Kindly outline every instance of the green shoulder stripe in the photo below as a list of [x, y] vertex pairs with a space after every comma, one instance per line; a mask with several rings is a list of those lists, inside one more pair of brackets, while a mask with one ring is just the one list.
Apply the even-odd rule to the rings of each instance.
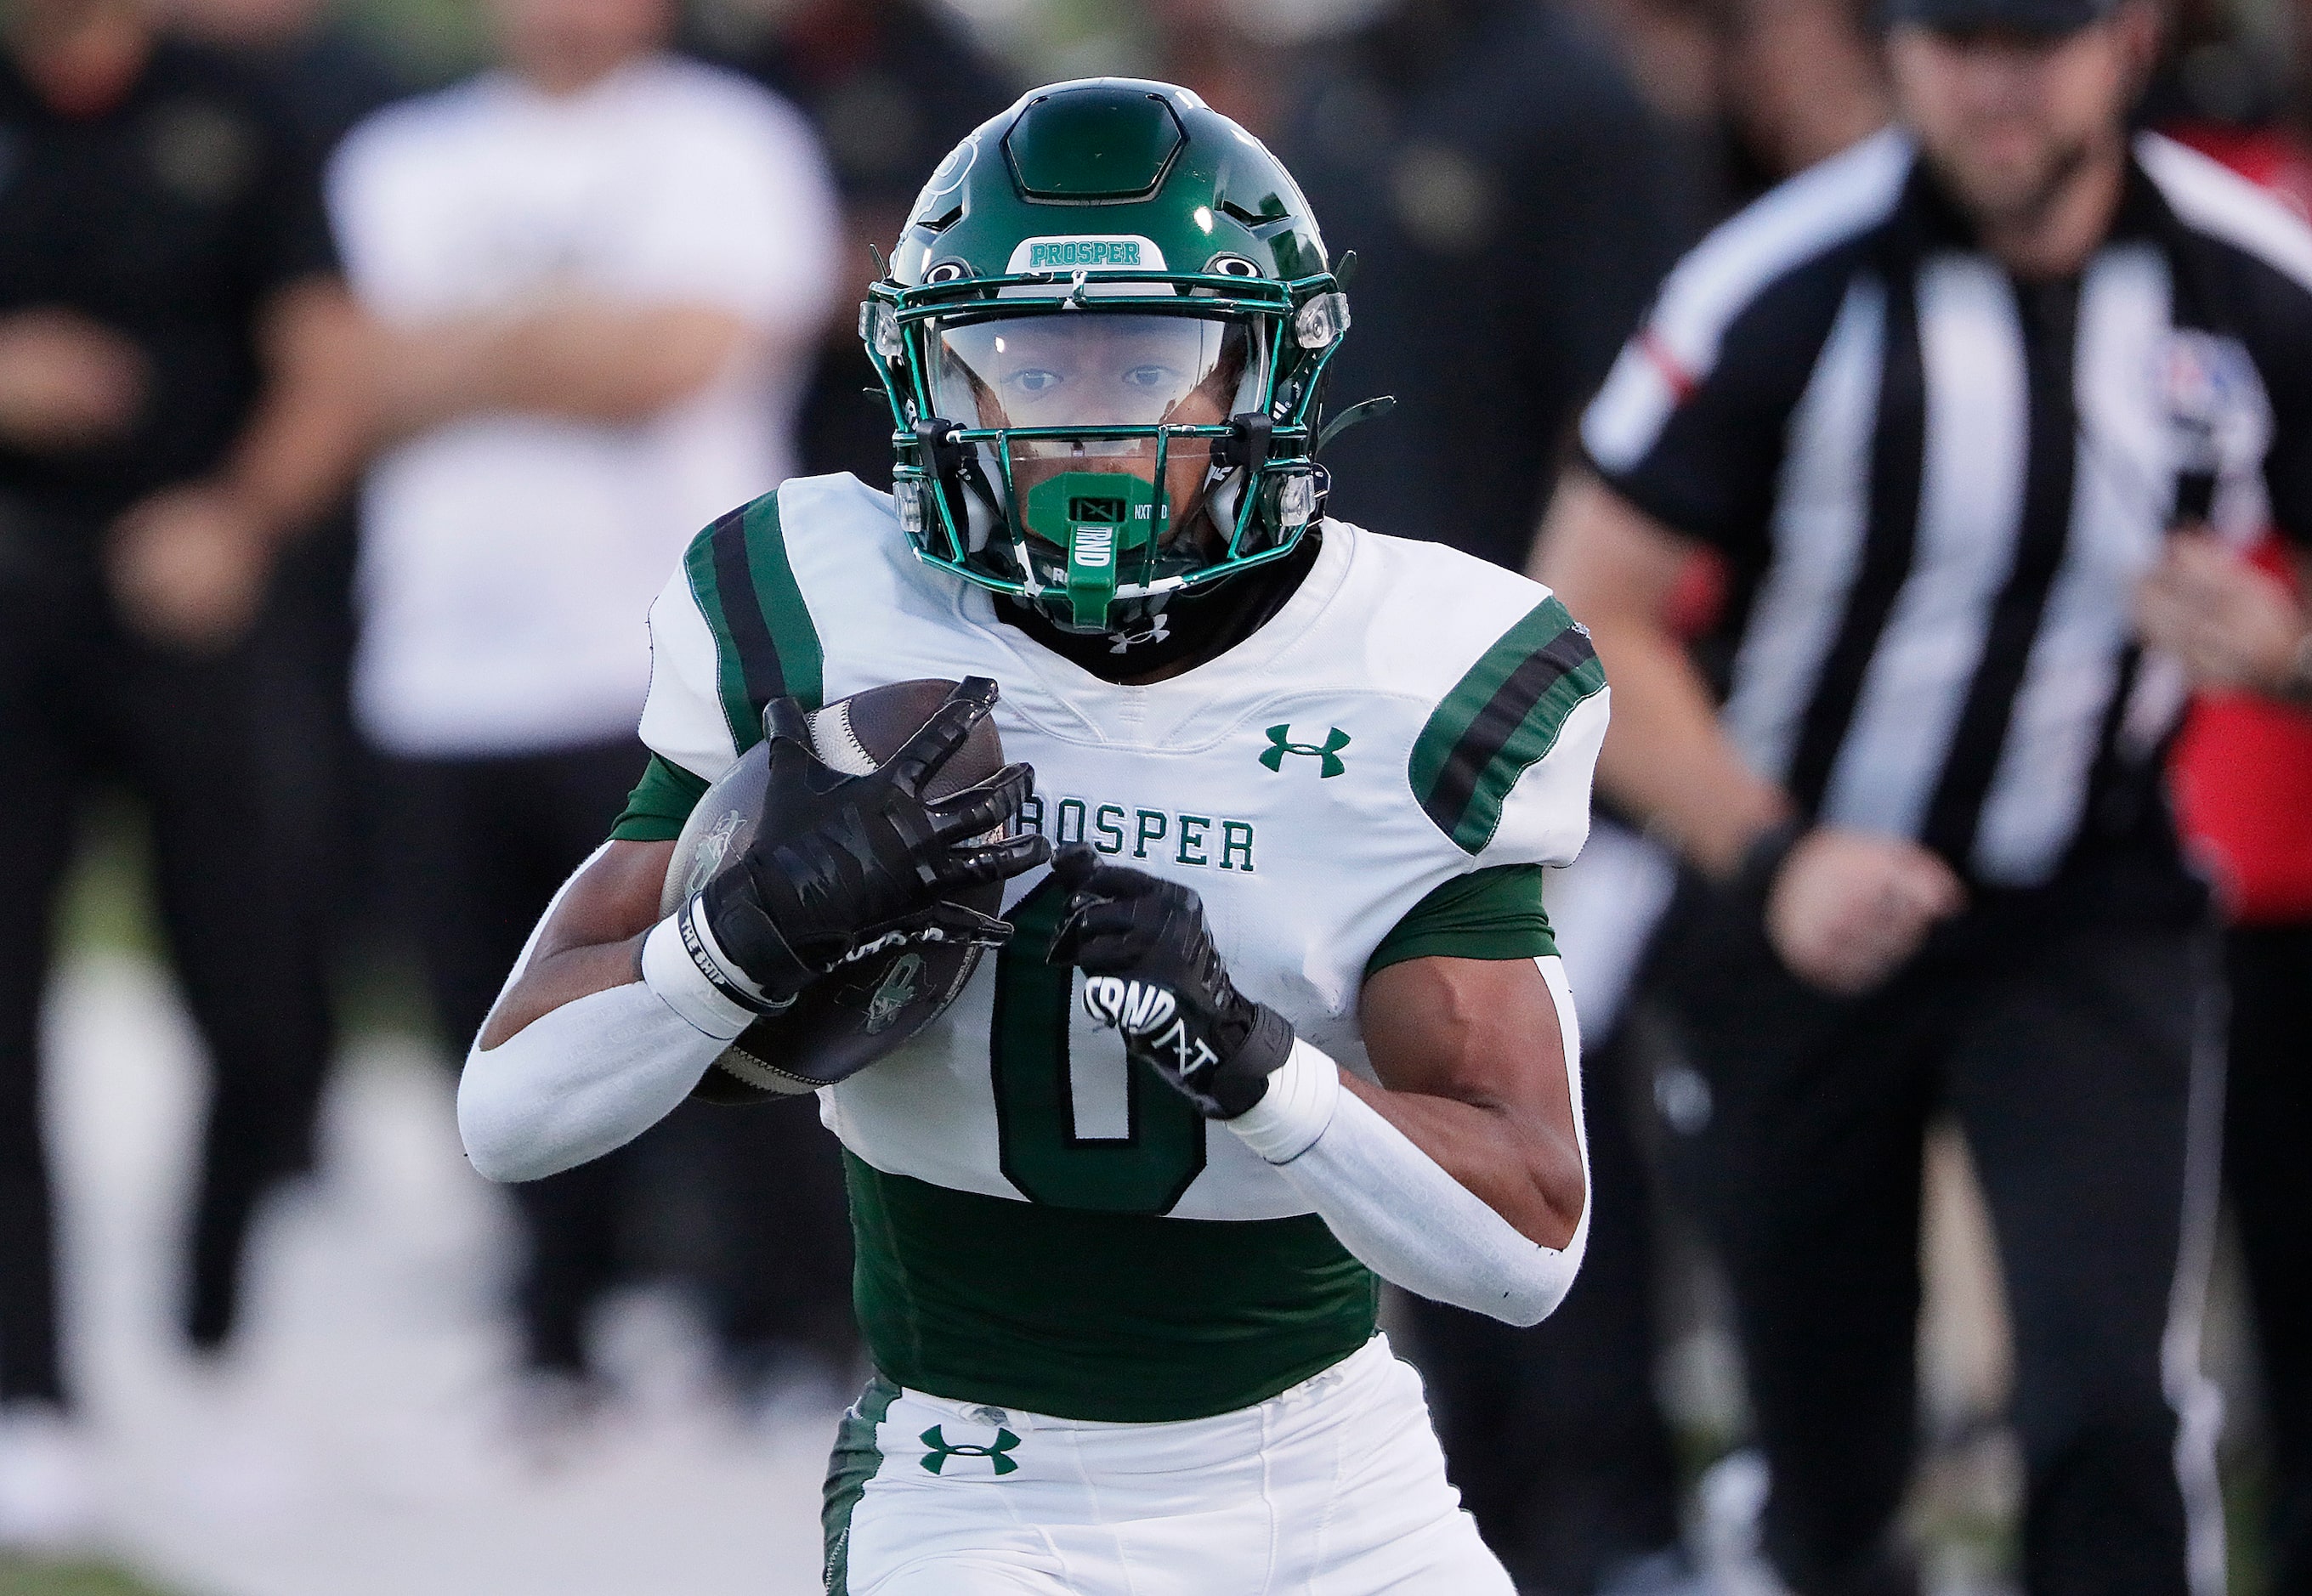
[[1414, 746], [1409, 767], [1413, 791], [1433, 823], [1467, 853], [1476, 855], [1490, 842], [1499, 824], [1502, 806], [1523, 772], [1550, 753], [1573, 708], [1605, 686], [1604, 674], [1587, 633], [1554, 597], [1545, 599], [1499, 640], [1465, 675], [1432, 713]]
[[761, 712], [772, 699], [792, 694], [811, 710], [821, 706], [823, 657], [820, 641], [789, 563], [775, 491], [720, 518], [694, 539], [684, 558], [688, 581], [716, 641], [718, 696], [737, 750], [742, 753], [761, 738]]

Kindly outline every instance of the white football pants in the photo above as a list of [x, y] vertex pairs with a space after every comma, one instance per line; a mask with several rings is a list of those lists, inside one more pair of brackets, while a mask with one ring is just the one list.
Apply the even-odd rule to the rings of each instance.
[[[836, 1596], [1377, 1596], [1382, 1592], [1513, 1596], [1512, 1585], [1449, 1487], [1416, 1374], [1378, 1337], [1336, 1365], [1256, 1407], [1204, 1419], [1142, 1425], [1055, 1419], [876, 1386], [846, 1419], [830, 1487], [830, 1591]], [[868, 1417], [887, 1401], [870, 1443]], [[865, 1478], [854, 1501], [843, 1483]]]

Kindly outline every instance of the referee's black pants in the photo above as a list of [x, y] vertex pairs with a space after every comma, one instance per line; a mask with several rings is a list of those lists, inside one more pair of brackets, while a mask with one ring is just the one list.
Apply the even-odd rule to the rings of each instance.
[[1772, 1469], [1765, 1549], [1800, 1596], [1915, 1590], [1894, 1527], [1914, 1461], [1922, 1138], [1931, 1113], [1948, 1107], [1966, 1137], [1996, 1233], [2015, 1344], [2014, 1423], [2027, 1465], [2023, 1578], [2032, 1596], [2181, 1596], [2187, 1584], [2187, 1539], [2222, 1534], [2213, 1473], [2214, 1411], [2194, 1367], [2220, 1107], [2220, 1062], [2195, 1044], [2206, 949], [2195, 930], [2114, 923], [1991, 927], [1977, 914], [1949, 926], [1882, 990], [1856, 1001], [1834, 1000], [1798, 982], [1769, 950], [1757, 915], [1695, 895], [1682, 909], [1660, 967], [1694, 1062], [1712, 1086], [1714, 1111], [1690, 1173], [1730, 1274], [1759, 1440]]
[[2224, 1179], [2236, 1217], [2254, 1310], [2264, 1388], [2272, 1496], [2271, 1589], [2274, 1596], [2312, 1596], [2312, 922], [2239, 928], [2229, 935], [2230, 1042]]
[[54, 913], [90, 789], [101, 778], [124, 782], [149, 815], [158, 911], [185, 999], [207, 1051], [212, 1076], [186, 1283], [186, 1329], [196, 1346], [221, 1342], [232, 1324], [243, 1243], [257, 1200], [273, 1182], [305, 1168], [330, 1039], [320, 901], [298, 876], [311, 866], [293, 755], [261, 689], [279, 664], [254, 642], [215, 658], [192, 658], [149, 647], [118, 626], [93, 562], [13, 542], [0, 523], [0, 786], [10, 809], [0, 833], [0, 1400], [68, 1400], [57, 1321], [56, 1218], [40, 1118], [39, 1008], [50, 966]]

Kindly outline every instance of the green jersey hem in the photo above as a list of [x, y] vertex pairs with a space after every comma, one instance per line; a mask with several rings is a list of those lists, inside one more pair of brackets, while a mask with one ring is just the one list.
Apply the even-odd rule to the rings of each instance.
[[823, 1489], [823, 1588], [828, 1596], [848, 1596], [847, 1554], [852, 1519], [868, 1482], [878, 1473], [883, 1460], [878, 1443], [878, 1428], [900, 1392], [890, 1382], [879, 1376], [871, 1379], [840, 1423]]
[[1497, 960], [1555, 956], [1558, 951], [1543, 903], [1545, 870], [1538, 865], [1494, 866], [1453, 878], [1432, 891], [1383, 938], [1364, 966], [1366, 978], [1392, 964], [1431, 956]]
[[1329, 1367], [1366, 1343], [1377, 1329], [1379, 1283], [1314, 1215], [1271, 1220], [1217, 1221], [1075, 1209], [959, 1191], [881, 1171], [845, 1154], [857, 1252], [854, 1292], [860, 1326], [876, 1366], [889, 1381], [938, 1396], [1078, 1420], [1158, 1423], [1204, 1417], [1251, 1407]]
[[710, 782], [652, 753], [640, 781], [610, 832], [612, 841], [661, 842], [676, 840]]

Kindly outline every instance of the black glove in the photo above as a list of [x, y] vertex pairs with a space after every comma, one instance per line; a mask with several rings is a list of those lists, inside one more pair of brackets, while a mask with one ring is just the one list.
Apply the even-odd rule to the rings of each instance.
[[1209, 1118], [1233, 1119], [1257, 1104], [1267, 1091], [1268, 1077], [1287, 1060], [1294, 1037], [1283, 1016], [1238, 992], [1213, 945], [1197, 894], [1183, 886], [1131, 868], [1102, 864], [1093, 848], [1079, 843], [1062, 849], [1054, 859], [1054, 874], [1070, 892], [1050, 955], [1051, 962], [1078, 965], [1088, 972], [1083, 1003], [1095, 1019], [1121, 1030], [1130, 1056], [1153, 1068]]
[[776, 1006], [791, 1000], [813, 980], [847, 960], [912, 938], [1002, 941], [1009, 927], [958, 903], [941, 902], [968, 888], [1016, 876], [1049, 858], [1048, 843], [1035, 833], [987, 840], [1014, 822], [1033, 786], [1029, 766], [1013, 763], [978, 784], [933, 803], [922, 791], [997, 701], [994, 681], [967, 677], [893, 757], [870, 774], [846, 777], [816, 756], [801, 707], [792, 698], [776, 701], [765, 711], [768, 765], [762, 823], [742, 857], [709, 881], [699, 905], [720, 946]]

